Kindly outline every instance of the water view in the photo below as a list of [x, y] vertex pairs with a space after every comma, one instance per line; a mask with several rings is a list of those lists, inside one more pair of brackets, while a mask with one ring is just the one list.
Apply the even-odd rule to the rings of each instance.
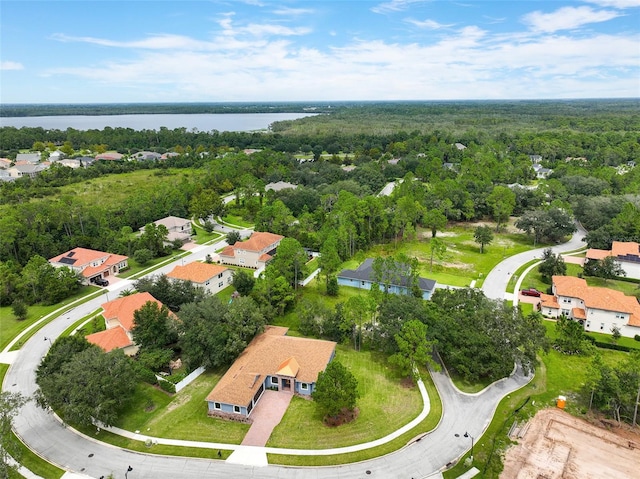
[[225, 114], [142, 114], [86, 116], [79, 115], [69, 116], [11, 117], [0, 117], [0, 126], [27, 127], [41, 127], [45, 129], [55, 129], [64, 130], [71, 128], [79, 130], [102, 129], [107, 127], [116, 128], [120, 127], [138, 130], [159, 130], [162, 126], [168, 129], [183, 128], [190, 130], [196, 129], [200, 131], [246, 131], [265, 130], [273, 123], [278, 121], [293, 120], [313, 115], [305, 113], [229, 113]]

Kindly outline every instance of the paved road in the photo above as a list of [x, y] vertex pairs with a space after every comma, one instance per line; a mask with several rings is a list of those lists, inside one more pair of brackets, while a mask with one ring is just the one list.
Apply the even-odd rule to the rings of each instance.
[[[47, 460], [67, 470], [85, 474], [95, 478], [113, 473], [116, 478], [122, 478], [128, 465], [133, 467], [128, 479], [151, 478], [188, 478], [200, 479], [204, 476], [214, 478], [240, 477], [245, 478], [355, 478], [374, 477], [392, 478], [425, 477], [437, 473], [449, 463], [456, 460], [471, 448], [470, 439], [463, 436], [466, 431], [474, 438], [479, 438], [490, 422], [499, 401], [503, 396], [525, 384], [529, 380], [518, 370], [514, 375], [491, 386], [482, 392], [474, 395], [459, 393], [443, 372], [432, 374], [443, 403], [443, 416], [437, 428], [425, 437], [392, 454], [356, 464], [318, 468], [303, 468], [276, 466], [261, 467], [232, 464], [223, 461], [159, 456], [132, 452], [95, 441], [63, 427], [55, 417], [30, 403], [22, 409], [15, 422], [15, 431], [29, 446]], [[109, 293], [78, 306], [68, 313], [45, 326], [22, 347], [5, 377], [4, 389], [32, 396], [36, 388], [34, 371], [49, 347], [46, 337], [55, 338], [79, 318], [92, 312], [108, 299], [107, 294], [114, 299], [122, 289], [130, 288], [130, 281], [121, 281], [111, 285]], [[503, 297], [507, 282], [505, 261], [499, 265], [503, 271], [487, 276], [486, 285], [499, 281], [503, 284], [501, 291], [494, 292], [494, 297]], [[223, 245], [222, 241], [210, 247], [197, 247], [186, 260], [191, 261], [203, 258]], [[178, 260], [153, 273], [166, 273], [183, 260]], [[565, 251], [579, 247], [575, 236], [572, 243], [562, 245]], [[513, 270], [528, 259], [513, 261]]]
[[[495, 299], [509, 299], [510, 297], [505, 296], [508, 282], [515, 271], [521, 266], [535, 259], [540, 259], [545, 248], [538, 248], [538, 249], [527, 251], [507, 258], [497, 265], [487, 276], [483, 284], [482, 290], [487, 297]], [[568, 242], [552, 247], [553, 253], [559, 253], [571, 251], [585, 247], [586, 245], [583, 240], [587, 232], [581, 225], [577, 224], [577, 231]]]

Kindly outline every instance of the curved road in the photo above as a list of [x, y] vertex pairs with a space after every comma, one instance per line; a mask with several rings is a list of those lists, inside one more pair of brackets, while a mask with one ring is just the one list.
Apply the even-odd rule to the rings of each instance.
[[[493, 299], [511, 299], [509, 293], [506, 293], [508, 282], [515, 271], [523, 265], [535, 259], [540, 259], [546, 247], [520, 253], [505, 259], [490, 271], [483, 284], [482, 289], [486, 296]], [[568, 242], [552, 247], [554, 253], [563, 253], [580, 249], [585, 247], [584, 238], [587, 232], [579, 223], [576, 223], [577, 231]]]
[[[131, 479], [147, 478], [154, 479], [194, 478], [200, 479], [204, 476], [215, 478], [239, 477], [256, 478], [361, 478], [369, 475], [386, 478], [424, 477], [436, 474], [471, 448], [470, 440], [462, 435], [466, 432], [474, 438], [479, 438], [489, 424], [499, 401], [507, 394], [521, 387], [530, 380], [518, 369], [511, 377], [501, 380], [478, 394], [464, 394], [457, 390], [443, 371], [432, 374], [443, 404], [443, 417], [435, 430], [400, 450], [385, 456], [354, 464], [317, 468], [274, 466], [246, 466], [215, 460], [159, 456], [128, 451], [92, 439], [65, 428], [55, 417], [30, 402], [21, 411], [14, 424], [15, 431], [32, 450], [37, 451], [42, 457], [66, 470], [97, 478], [113, 473], [116, 478], [123, 477], [128, 465], [134, 469], [127, 475]], [[45, 326], [25, 344], [17, 354], [5, 378], [3, 389], [32, 396], [36, 389], [35, 370], [50, 345], [46, 338], [55, 338], [79, 318], [95, 310], [111, 296], [111, 300], [132, 283], [121, 281], [111, 286], [108, 293], [81, 305]], [[492, 270], [485, 280], [483, 290], [488, 297], [503, 299], [510, 276], [519, 266], [539, 256], [542, 248], [507, 258]], [[553, 248], [557, 252], [581, 248], [584, 230], [580, 229], [570, 242]], [[221, 246], [222, 242], [208, 247], [197, 247], [188, 258], [190, 262], [201, 259]], [[178, 260], [152, 273], [166, 273], [183, 260]], [[263, 448], [256, 448], [256, 454], [264, 454]]]

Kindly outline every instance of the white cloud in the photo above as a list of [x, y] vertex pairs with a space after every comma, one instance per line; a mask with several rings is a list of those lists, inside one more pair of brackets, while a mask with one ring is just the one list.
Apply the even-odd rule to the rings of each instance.
[[149, 101], [239, 101], [415, 99], [563, 98], [629, 96], [639, 96], [638, 74], [637, 47], [640, 38], [633, 36], [600, 34], [584, 38], [523, 33], [494, 36], [476, 27], [467, 27], [455, 31], [433, 44], [391, 43], [382, 40], [353, 42], [328, 49], [302, 48], [281, 39], [277, 41], [254, 37], [240, 41], [225, 37], [213, 41], [219, 48], [166, 50], [158, 49], [140, 50], [137, 59], [50, 70], [51, 75], [68, 75], [113, 92], [119, 88], [137, 92]]
[[611, 7], [616, 8], [623, 9], [627, 8], [640, 7], [640, 0], [583, 0], [587, 2], [598, 5], [602, 7]]
[[382, 3], [375, 6], [371, 8], [372, 12], [381, 14], [385, 13], [402, 11], [408, 9], [411, 5], [411, 4], [424, 2], [426, 0], [390, 0], [392, 1]]
[[534, 11], [522, 17], [524, 24], [528, 24], [533, 31], [542, 32], [555, 32], [561, 30], [566, 30], [575, 29], [586, 24], [604, 22], [620, 16], [621, 13], [611, 10], [596, 10], [587, 6], [582, 6], [578, 7], [563, 7], [551, 13], [544, 13], [540, 11]]
[[197, 40], [184, 36], [178, 35], [164, 34], [152, 35], [142, 40], [128, 41], [117, 41], [93, 37], [76, 37], [63, 34], [54, 34], [51, 38], [63, 42], [77, 42], [94, 44], [104, 46], [121, 48], [156, 49], [193, 49], [195, 50], [208, 49], [212, 47], [212, 43]]
[[435, 30], [452, 27], [455, 24], [442, 24], [436, 21], [430, 19], [426, 19], [422, 21], [413, 19], [408, 17], [405, 21], [419, 28], [423, 28], [428, 29]]
[[13, 70], [22, 70], [25, 68], [24, 67], [21, 63], [12, 61], [4, 61], [0, 62], [0, 70], [4, 71]]
[[277, 15], [288, 16], [295, 16], [313, 14], [315, 10], [311, 9], [299, 8], [281, 7], [271, 12]]

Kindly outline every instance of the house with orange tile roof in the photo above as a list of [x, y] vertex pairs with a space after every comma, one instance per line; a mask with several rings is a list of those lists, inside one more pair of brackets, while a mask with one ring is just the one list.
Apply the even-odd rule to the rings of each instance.
[[618, 328], [622, 336], [633, 337], [640, 333], [640, 304], [636, 298], [608, 288], [588, 286], [585, 280], [581, 278], [566, 276], [552, 276], [552, 287], [553, 295], [541, 294], [540, 312], [545, 316], [555, 318], [563, 316], [581, 323], [586, 331], [610, 334], [614, 327]]
[[128, 267], [128, 256], [114, 254], [79, 247], [47, 260], [55, 267], [67, 267], [81, 274], [87, 284], [97, 278], [102, 278], [107, 279], [109, 276], [117, 274]]
[[640, 244], [636, 242], [627, 242], [613, 241], [611, 250], [604, 250], [591, 248], [587, 251], [586, 256], [587, 260], [601, 260], [607, 257], [612, 256], [616, 258], [622, 268], [625, 272], [627, 277], [636, 279], [640, 279]]
[[270, 261], [284, 236], [266, 232], [254, 232], [249, 239], [226, 247], [219, 254], [221, 263], [256, 269], [261, 269]]
[[102, 315], [105, 321], [106, 330], [85, 336], [89, 342], [98, 346], [107, 352], [116, 349], [123, 349], [126, 355], [133, 355], [137, 353], [138, 347], [133, 341], [132, 331], [134, 324], [134, 313], [143, 307], [146, 303], [151, 302], [156, 303], [160, 308], [164, 305], [147, 292], [143, 292], [122, 297], [112, 301], [102, 304], [103, 311]]
[[182, 266], [178, 265], [170, 272], [165, 276], [175, 280], [183, 280], [190, 281], [194, 286], [202, 288], [210, 294], [216, 294], [232, 283], [233, 279], [232, 270], [224, 266], [199, 262], [192, 262]]
[[335, 355], [336, 342], [285, 336], [289, 328], [272, 326], [267, 326], [264, 332], [256, 336], [233, 364], [206, 398], [209, 415], [251, 421], [250, 414], [266, 389], [274, 389], [284, 394], [298, 394], [308, 398], [314, 390], [319, 373], [323, 371]]

